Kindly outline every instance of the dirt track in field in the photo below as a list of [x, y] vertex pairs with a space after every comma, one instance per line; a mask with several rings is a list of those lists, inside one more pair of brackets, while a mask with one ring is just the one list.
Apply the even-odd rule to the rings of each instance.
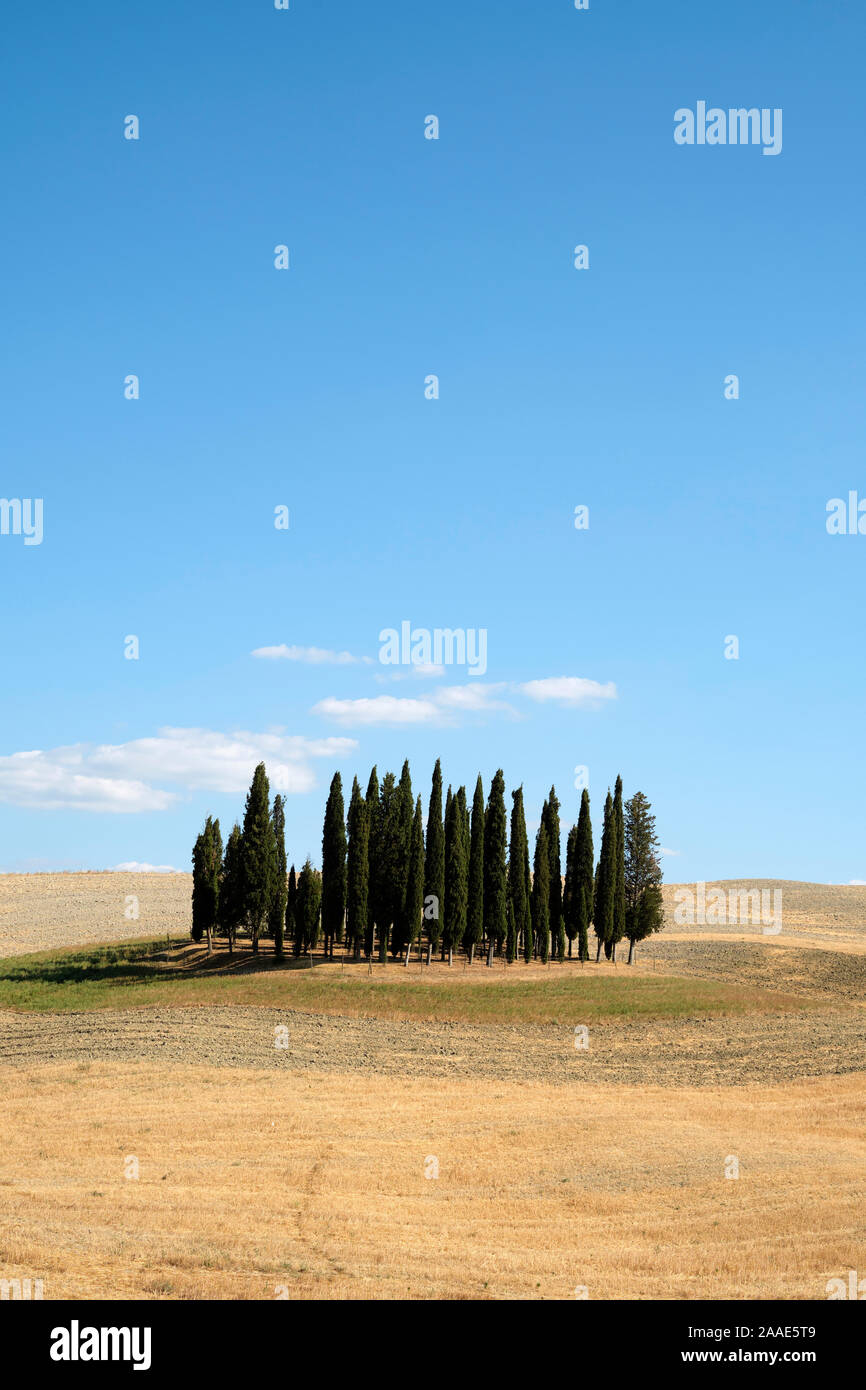
[[[585, 1083], [644, 1084], [673, 1087], [779, 1083], [793, 1079], [866, 1070], [866, 1011], [856, 1010], [737, 1019], [697, 1019], [656, 1022], [605, 1022], [591, 1026], [588, 1051], [576, 1049], [573, 1029], [555, 1025], [519, 1027], [386, 1021], [257, 1008], [208, 1006], [200, 1008], [123, 1010], [65, 1014], [0, 1013], [0, 1064], [7, 1066], [102, 1061], [263, 1068], [422, 1078], [459, 1076], [568, 1085]], [[288, 1027], [288, 1048], [275, 1047], [275, 1027]]]

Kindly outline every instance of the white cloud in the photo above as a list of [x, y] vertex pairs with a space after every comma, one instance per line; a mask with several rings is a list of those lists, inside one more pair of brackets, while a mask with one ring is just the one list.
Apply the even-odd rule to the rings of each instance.
[[286, 660], [315, 665], [331, 664], [342, 665], [365, 663], [372, 664], [372, 658], [368, 657], [359, 658], [346, 651], [341, 652], [315, 647], [290, 646], [283, 644], [279, 645], [263, 647], [253, 650], [252, 657], [276, 660]]
[[422, 698], [402, 697], [387, 695], [356, 699], [325, 698], [313, 707], [313, 712], [346, 726], [377, 725], [454, 724], [458, 714], [508, 710], [512, 707], [494, 697], [504, 687], [500, 685], [480, 686], [474, 683], [469, 685], [446, 687]]
[[108, 872], [127, 872], [161, 874], [179, 874], [185, 871], [166, 865], [160, 865], [156, 866], [146, 862], [130, 861], [113, 866]]
[[661, 854], [664, 856], [674, 857], [678, 857], [681, 852], [673, 849], [662, 847], [661, 850]]
[[520, 685], [519, 689], [532, 700], [540, 702], [553, 701], [561, 705], [571, 707], [592, 707], [601, 701], [617, 699], [616, 685], [612, 681], [605, 684], [586, 678], [563, 676], [533, 680]]
[[53, 749], [21, 752], [0, 758], [0, 802], [39, 809], [76, 809], [97, 812], [129, 813], [165, 810], [177, 801], [181, 793], [167, 788], [178, 787], [183, 791], [200, 790], [237, 794], [247, 790], [256, 764], [265, 760], [274, 790], [292, 794], [309, 791], [317, 784], [312, 761], [317, 758], [339, 759], [355, 749], [356, 741], [346, 738], [307, 739], [278, 732], [262, 733], [237, 732], [229, 734], [194, 728], [162, 728], [156, 736], [113, 746], [78, 744]]
[[848, 881], [848, 886], [866, 886], [866, 880], [854, 879]]

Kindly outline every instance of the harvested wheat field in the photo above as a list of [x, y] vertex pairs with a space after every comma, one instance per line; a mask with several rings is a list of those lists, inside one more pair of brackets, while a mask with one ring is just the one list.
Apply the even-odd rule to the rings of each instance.
[[[552, 1087], [543, 1083], [478, 1081], [455, 1066], [450, 1076], [385, 1087], [378, 1076], [154, 1065], [149, 1062], [33, 1066], [6, 1073], [2, 1106], [5, 1135], [0, 1190], [0, 1261], [9, 1275], [40, 1272], [47, 1298], [306, 1298], [573, 1298], [579, 1285], [594, 1299], [823, 1298], [827, 1280], [862, 1264], [864, 1245], [863, 1078], [844, 1076], [788, 1084], [696, 1091], [619, 1087]], [[132, 1156], [139, 1161], [139, 1177], [125, 1178]]]
[[[636, 964], [421, 965], [275, 961], [269, 946], [208, 955], [187, 936], [188, 880], [162, 878], [160, 932], [130, 922], [142, 940], [101, 949], [124, 875], [75, 875], [78, 899], [48, 923], [44, 881], [7, 897], [4, 930], [16, 949], [0, 962], [0, 1126], [0, 1276], [43, 1279], [45, 1299], [573, 1298], [722, 1299], [825, 1299], [827, 1281], [866, 1266], [866, 934], [860, 928], [860, 889], [843, 889], [823, 907], [820, 885], [797, 885], [805, 930], [767, 938], [750, 931], [669, 930], [641, 947]], [[82, 929], [90, 886], [94, 911]]]

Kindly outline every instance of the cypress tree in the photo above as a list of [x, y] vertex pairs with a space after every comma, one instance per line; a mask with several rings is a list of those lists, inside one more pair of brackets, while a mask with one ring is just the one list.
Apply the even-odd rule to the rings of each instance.
[[289, 873], [285, 923], [286, 923], [286, 938], [293, 943], [293, 951], [296, 956], [300, 954], [300, 939], [298, 931], [297, 912], [297, 878], [294, 864], [292, 864]]
[[223, 850], [219, 821], [208, 816], [203, 830], [196, 840], [193, 853], [192, 926], [192, 939], [198, 943], [206, 934], [208, 955], [213, 954], [213, 935], [217, 928], [219, 912], [219, 897]]
[[445, 906], [442, 938], [443, 952], [447, 950], [449, 965], [453, 964], [453, 951], [460, 945], [466, 930], [468, 894], [468, 854], [465, 839], [465, 790], [460, 788], [457, 795], [448, 799], [447, 806], [445, 832]]
[[298, 876], [297, 887], [296, 913], [298, 924], [298, 934], [303, 952], [312, 954], [318, 942], [322, 887], [321, 875], [313, 867], [308, 856]]
[[408, 966], [412, 946], [420, 937], [424, 901], [425, 848], [424, 844], [423, 815], [420, 796], [417, 796], [412, 825], [410, 855], [405, 898], [405, 935], [406, 965]]
[[414, 812], [414, 797], [408, 760], [404, 760], [399, 785], [399, 804], [397, 810], [397, 872], [396, 893], [397, 899], [391, 945], [392, 953], [395, 957], [404, 955], [409, 929], [406, 898], [411, 855]]
[[532, 929], [527, 888], [529, 872], [528, 865], [528, 848], [523, 801], [522, 785], [512, 793], [512, 806], [510, 832], [508, 872], [509, 898], [513, 910], [516, 953], [519, 938], [522, 932], [524, 957], [528, 962], [532, 953]]
[[562, 918], [562, 885], [560, 805], [553, 785], [546, 804], [547, 816], [545, 827], [547, 832], [549, 863], [549, 916], [551, 936], [551, 949], [556, 959], [563, 961], [565, 957], [565, 933]]
[[445, 855], [444, 829], [442, 815], [442, 781], [440, 760], [437, 759], [434, 767], [428, 811], [425, 868], [425, 917], [428, 935], [428, 964], [433, 951], [438, 950], [441, 933], [441, 914], [444, 903]]
[[287, 885], [287, 861], [285, 843], [285, 815], [283, 798], [278, 793], [274, 799], [272, 816], [275, 845], [275, 889], [272, 901], [269, 926], [274, 939], [274, 951], [276, 959], [282, 959], [284, 952], [284, 930], [288, 892]]
[[341, 939], [346, 908], [347, 884], [347, 867], [346, 862], [347, 848], [341, 775], [337, 771], [332, 778], [326, 806], [323, 829], [322, 850], [322, 925], [325, 955], [332, 958], [335, 939]]
[[365, 956], [369, 960], [373, 955], [375, 926], [379, 915], [377, 860], [381, 817], [380, 790], [376, 765], [371, 770], [366, 793], [368, 829], [368, 917], [365, 941]]
[[359, 961], [366, 934], [369, 914], [368, 896], [369, 882], [369, 821], [366, 800], [362, 797], [356, 776], [353, 785], [348, 817], [347, 919], [347, 944], [353, 949], [355, 961]]
[[473, 961], [475, 949], [482, 939], [484, 927], [484, 863], [485, 811], [482, 779], [479, 773], [474, 794], [471, 820], [468, 877], [468, 892], [467, 923], [464, 943], [471, 965]]
[[514, 908], [510, 893], [507, 894], [506, 933], [506, 959], [509, 964], [515, 961], [517, 953], [517, 937]]
[[263, 761], [256, 768], [246, 802], [242, 838], [242, 867], [243, 895], [248, 929], [251, 935], [253, 952], [258, 953], [260, 934], [267, 928], [276, 884], [276, 846], [270, 810], [269, 785]]
[[612, 958], [616, 961], [616, 947], [625, 934], [626, 914], [625, 872], [624, 866], [625, 846], [622, 778], [618, 775], [615, 783], [614, 804], [614, 821], [616, 836], [616, 849], [614, 887], [613, 923], [611, 938]]
[[587, 961], [589, 957], [588, 934], [593, 914], [594, 876], [594, 857], [589, 794], [585, 788], [582, 793], [577, 829], [575, 853], [575, 908], [577, 919], [578, 952], [580, 961]]
[[596, 961], [600, 960], [601, 950], [604, 945], [607, 955], [612, 948], [615, 882], [616, 872], [616, 829], [611, 795], [609, 790], [605, 801], [601, 851], [595, 879], [593, 914], [594, 928], [598, 941]]
[[379, 961], [386, 964], [393, 924], [398, 921], [403, 908], [401, 878], [401, 865], [403, 850], [403, 793], [392, 772], [387, 772], [381, 786], [375, 866], [376, 918], [379, 940]]
[[573, 942], [579, 933], [579, 915], [578, 892], [582, 893], [582, 888], [578, 889], [576, 869], [576, 855], [578, 835], [578, 825], [573, 825], [568, 833], [566, 855], [566, 869], [562, 905], [562, 916], [563, 928], [568, 941], [568, 958], [572, 957]]
[[484, 822], [483, 877], [483, 927], [489, 950], [500, 948], [508, 933], [507, 902], [506, 835], [505, 785], [503, 773], [500, 768], [493, 777]]
[[204, 829], [200, 832], [195, 841], [192, 853], [192, 910], [191, 937], [194, 942], [201, 943], [204, 932], [205, 909], [204, 904], [205, 850], [205, 830], [211, 818]]
[[626, 920], [625, 933], [630, 943], [628, 964], [633, 964], [635, 943], [664, 928], [664, 918], [661, 889], [662, 870], [655, 825], [655, 818], [648, 800], [643, 793], [638, 792], [625, 804], [624, 823], [625, 858], [624, 875], [626, 902]]
[[533, 937], [539, 957], [544, 964], [549, 960], [550, 926], [550, 859], [547, 829], [542, 821], [537, 832], [532, 890], [532, 925]]
[[233, 827], [225, 848], [220, 884], [219, 901], [219, 918], [220, 926], [227, 934], [230, 954], [233, 954], [237, 932], [244, 918], [242, 847], [242, 834], [240, 826], [236, 821]]

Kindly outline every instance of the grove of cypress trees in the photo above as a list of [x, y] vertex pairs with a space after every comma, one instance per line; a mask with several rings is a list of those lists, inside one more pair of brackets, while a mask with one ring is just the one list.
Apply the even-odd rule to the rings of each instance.
[[484, 860], [485, 814], [482, 778], [479, 773], [473, 799], [471, 819], [468, 879], [467, 923], [464, 944], [467, 950], [470, 966], [473, 962], [475, 949], [482, 939], [484, 927]]
[[661, 889], [662, 871], [654, 817], [650, 803], [643, 793], [638, 792], [625, 804], [624, 821], [624, 876], [626, 900], [626, 919], [625, 934], [630, 942], [628, 964], [633, 964], [635, 943], [664, 928], [664, 918]]
[[507, 901], [506, 832], [505, 787], [503, 770], [498, 769], [492, 781], [484, 822], [483, 877], [483, 928], [489, 951], [494, 948], [499, 950], [508, 933]]
[[532, 929], [527, 889], [529, 873], [528, 862], [528, 847], [523, 800], [523, 786], [512, 792], [512, 806], [510, 832], [508, 873], [509, 899], [513, 909], [516, 951], [518, 938], [522, 932], [524, 959], [530, 961], [532, 953]]
[[437, 758], [434, 768], [428, 809], [425, 866], [425, 917], [428, 935], [428, 964], [433, 952], [438, 950], [441, 936], [441, 916], [444, 903], [445, 887], [445, 847], [442, 811], [442, 781], [440, 760]]
[[611, 794], [609, 790], [605, 801], [601, 851], [595, 879], [593, 915], [594, 928], [598, 943], [596, 962], [600, 959], [602, 947], [610, 954], [613, 931], [616, 866], [616, 831]]
[[578, 821], [575, 852], [575, 907], [577, 918], [578, 953], [580, 961], [587, 961], [589, 957], [588, 935], [593, 915], [594, 871], [594, 856], [589, 791], [583, 788]]
[[367, 804], [361, 794], [358, 781], [356, 776], [353, 781], [352, 793], [348, 815], [347, 915], [347, 943], [353, 951], [355, 960], [359, 962], [362, 946], [366, 937], [369, 914], [368, 894], [369, 884], [369, 822]]
[[613, 923], [611, 938], [611, 957], [616, 962], [616, 945], [622, 940], [625, 933], [626, 917], [626, 903], [624, 861], [625, 847], [622, 777], [618, 775], [616, 779], [613, 805], [616, 846], [614, 886]]
[[550, 860], [547, 828], [542, 821], [537, 833], [532, 890], [532, 929], [534, 941], [539, 958], [545, 964], [549, 958], [550, 932]]
[[[465, 804], [465, 790], [460, 788], [457, 795], [448, 799], [445, 829], [445, 906], [442, 938], [443, 952], [447, 951], [449, 965], [453, 964], [453, 952], [460, 944], [465, 934], [468, 896], [468, 853], [465, 841], [465, 818], [463, 808]], [[461, 802], [461, 791], [463, 795], [463, 806]]]
[[409, 864], [405, 896], [405, 909], [404, 913], [406, 963], [408, 967], [412, 946], [420, 938], [424, 899], [425, 851], [422, 807], [420, 795], [416, 801], [412, 825]]
[[288, 892], [287, 877], [287, 862], [285, 842], [285, 815], [283, 799], [278, 793], [274, 799], [272, 816], [275, 846], [276, 869], [275, 876], [275, 888], [270, 911], [269, 930], [273, 937], [275, 957], [281, 959], [284, 953], [284, 930]]
[[322, 845], [322, 899], [321, 908], [325, 955], [333, 957], [334, 941], [341, 939], [346, 908], [347, 882], [347, 869], [346, 860], [347, 848], [341, 775], [338, 770], [332, 778], [324, 818]]
[[276, 846], [270, 810], [269, 785], [264, 763], [257, 764], [246, 802], [242, 838], [242, 860], [243, 900], [254, 953], [258, 953], [260, 935], [267, 928], [276, 884]]

